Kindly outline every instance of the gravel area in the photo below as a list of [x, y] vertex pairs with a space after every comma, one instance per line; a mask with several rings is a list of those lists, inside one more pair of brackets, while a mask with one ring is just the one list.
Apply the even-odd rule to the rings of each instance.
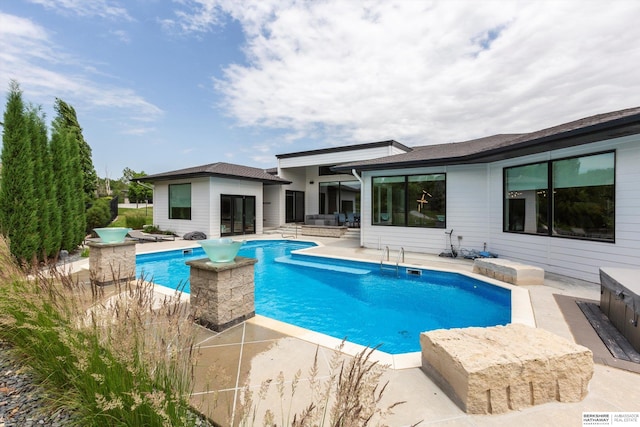
[[29, 427], [36, 426], [59, 427], [69, 425], [72, 416], [64, 410], [52, 412], [50, 407], [45, 404], [45, 395], [41, 387], [35, 385], [29, 370], [16, 361], [7, 345], [0, 342], [0, 427]]
[[[35, 427], [39, 426], [54, 427], [64, 427], [70, 425], [73, 413], [62, 409], [51, 412], [51, 406], [46, 405], [46, 395], [42, 387], [38, 386], [28, 368], [18, 362], [6, 343], [0, 342], [0, 427]], [[204, 427], [216, 427], [205, 419], [196, 418], [196, 425]]]

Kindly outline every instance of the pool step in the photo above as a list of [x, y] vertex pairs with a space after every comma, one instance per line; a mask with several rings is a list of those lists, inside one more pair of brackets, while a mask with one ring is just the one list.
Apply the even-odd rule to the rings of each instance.
[[283, 256], [275, 259], [275, 262], [301, 266], [332, 271], [351, 274], [358, 275], [362, 275], [369, 274], [371, 270], [359, 268], [336, 265], [327, 264], [310, 261], [306, 261], [298, 259], [294, 259], [289, 256]]

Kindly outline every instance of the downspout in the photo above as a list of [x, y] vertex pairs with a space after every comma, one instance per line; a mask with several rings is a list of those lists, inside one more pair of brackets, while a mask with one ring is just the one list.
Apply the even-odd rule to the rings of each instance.
[[364, 198], [364, 183], [362, 179], [357, 173], [355, 169], [352, 169], [352, 175], [360, 182], [361, 188], [361, 195], [360, 216], [360, 247], [364, 247], [363, 242], [364, 242], [363, 233], [363, 224], [362, 220], [363, 218], [362, 209]]

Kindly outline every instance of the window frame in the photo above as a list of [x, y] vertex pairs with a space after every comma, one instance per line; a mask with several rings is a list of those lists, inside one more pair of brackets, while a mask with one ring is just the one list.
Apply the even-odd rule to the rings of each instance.
[[[503, 186], [502, 205], [502, 211], [503, 225], [502, 229], [503, 233], [521, 234], [533, 236], [551, 237], [564, 239], [581, 240], [605, 243], [615, 243], [616, 239], [616, 185], [617, 155], [616, 150], [608, 150], [593, 153], [583, 154], [512, 166], [503, 168], [503, 175], [502, 182]], [[554, 164], [569, 160], [593, 157], [607, 154], [613, 155], [613, 181], [611, 185], [612, 189], [613, 206], [611, 213], [612, 226], [611, 227], [611, 238], [601, 238], [590, 236], [584, 236], [560, 233], [556, 232], [556, 188], [554, 185]], [[546, 209], [546, 219], [547, 229], [545, 233], [537, 232], [530, 232], [509, 229], [509, 216], [508, 201], [513, 200], [507, 197], [510, 190], [507, 187], [507, 176], [508, 170], [533, 165], [546, 165], [547, 171], [545, 191], [548, 197]], [[568, 188], [582, 188], [577, 186]]]
[[[381, 226], [385, 227], [389, 226], [396, 227], [430, 229], [446, 229], [447, 209], [447, 176], [446, 172], [433, 172], [431, 173], [420, 173], [405, 175], [384, 175], [371, 177], [371, 226]], [[416, 203], [409, 194], [410, 178], [423, 176], [442, 176], [443, 180], [427, 180], [422, 182], [437, 182], [441, 181], [443, 184], [442, 206], [443, 205], [444, 218], [442, 221], [436, 220], [435, 225], [417, 224], [409, 220], [410, 212], [417, 209], [412, 209]], [[391, 220], [387, 220], [388, 222], [375, 221], [376, 217], [375, 208], [376, 210], [375, 197], [376, 185], [374, 181], [382, 178], [401, 179], [403, 204], [400, 208], [391, 208], [393, 212], [390, 212], [393, 218], [400, 213], [401, 215], [400, 221]]]
[[[190, 182], [188, 183], [184, 183], [168, 184], [168, 219], [175, 220], [192, 220], [192, 186]], [[186, 215], [183, 216], [179, 215], [174, 216], [174, 207], [172, 203], [172, 189], [179, 187], [183, 187], [188, 185], [189, 191], [189, 206], [175, 206], [175, 208], [181, 208], [185, 209], [188, 208], [188, 211], [185, 211]]]

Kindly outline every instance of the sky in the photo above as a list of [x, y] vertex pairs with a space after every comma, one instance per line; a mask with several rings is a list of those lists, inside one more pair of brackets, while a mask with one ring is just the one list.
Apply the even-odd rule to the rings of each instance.
[[218, 162], [226, 162], [262, 168], [276, 167], [278, 154], [394, 139], [407, 147], [461, 141], [503, 133], [525, 133], [600, 113], [640, 106], [640, 1], [632, 0], [442, 0], [361, 1], [349, 0], [0, 0], [0, 110], [4, 112], [10, 80], [19, 82], [26, 102], [42, 107], [49, 122], [54, 116], [53, 105], [57, 97], [74, 106], [99, 177], [120, 178], [125, 168], [150, 174]]

